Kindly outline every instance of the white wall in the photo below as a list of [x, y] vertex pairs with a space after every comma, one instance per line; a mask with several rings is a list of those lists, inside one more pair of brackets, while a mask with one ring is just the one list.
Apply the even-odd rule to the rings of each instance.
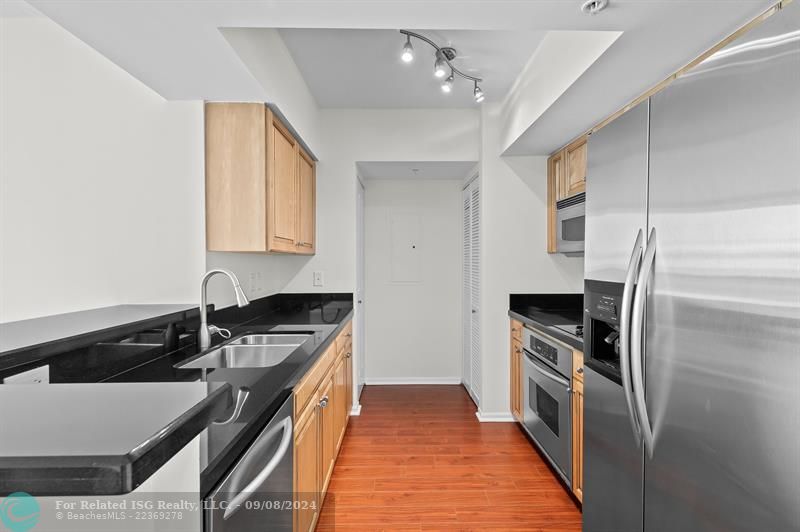
[[547, 210], [546, 157], [501, 157], [504, 125], [499, 106], [495, 104], [482, 107], [481, 156], [480, 170], [482, 209], [481, 241], [482, 245], [481, 302], [482, 368], [483, 372], [481, 412], [486, 415], [510, 415], [509, 386], [509, 319], [507, 313], [510, 293], [550, 293], [583, 291], [583, 259], [546, 253]]
[[619, 37], [623, 32], [605, 31], [550, 31], [545, 37], [528, 62], [504, 100], [501, 113], [501, 144], [503, 153], [522, 135], [531, 127], [534, 123]]
[[[368, 296], [366, 315], [366, 375], [367, 383], [459, 383], [461, 379], [461, 244], [462, 237], [461, 179], [374, 179], [366, 181], [365, 206], [365, 291]], [[399, 260], [391, 259], [396, 246], [403, 245], [390, 229], [391, 222], [405, 224], [404, 219], [420, 229], [411, 254], [416, 256], [417, 275], [405, 276]], [[392, 275], [393, 265], [397, 272]]]
[[196, 301], [198, 281], [203, 265], [203, 133], [202, 110], [200, 102], [167, 102], [114, 64], [46, 18], [0, 18], [0, 274], [0, 322], [123, 303]]

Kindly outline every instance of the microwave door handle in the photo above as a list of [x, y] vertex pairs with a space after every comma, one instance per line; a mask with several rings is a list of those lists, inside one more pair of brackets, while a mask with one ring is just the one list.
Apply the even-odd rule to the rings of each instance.
[[653, 228], [648, 239], [648, 243], [642, 261], [642, 265], [638, 275], [633, 304], [631, 321], [630, 350], [632, 382], [635, 401], [640, 423], [641, 432], [649, 457], [652, 458], [653, 452], [654, 438], [647, 410], [643, 378], [643, 357], [645, 353], [643, 346], [643, 341], [645, 302], [648, 282], [651, 276], [656, 250], [656, 230]]
[[285, 455], [290, 445], [292, 438], [292, 420], [291, 416], [287, 416], [282, 422], [271, 429], [269, 433], [265, 434], [262, 441], [271, 440], [271, 436], [279, 429], [283, 429], [283, 435], [277, 450], [273, 456], [267, 464], [251, 482], [242, 490], [231, 499], [223, 515], [223, 519], [226, 520], [236, 513], [243, 503], [247, 501], [257, 489], [259, 489], [278, 465]]
[[641, 446], [641, 432], [632, 394], [632, 389], [630, 363], [630, 333], [631, 311], [635, 278], [638, 271], [642, 255], [643, 230], [639, 229], [631, 255], [627, 270], [621, 302], [619, 339], [620, 343], [620, 370], [623, 390], [629, 419], [637, 447]]
[[568, 394], [571, 391], [570, 384], [567, 380], [552, 373], [544, 369], [533, 359], [529, 355], [529, 359], [532, 364], [530, 366], [542, 375], [554, 381], [563, 386], [567, 387]]

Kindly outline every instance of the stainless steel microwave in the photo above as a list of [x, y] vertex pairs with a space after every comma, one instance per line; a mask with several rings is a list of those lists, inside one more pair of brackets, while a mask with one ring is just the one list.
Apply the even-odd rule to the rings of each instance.
[[582, 256], [584, 252], [585, 226], [585, 193], [581, 193], [574, 196], [556, 202], [557, 235], [557, 252], [569, 255]]

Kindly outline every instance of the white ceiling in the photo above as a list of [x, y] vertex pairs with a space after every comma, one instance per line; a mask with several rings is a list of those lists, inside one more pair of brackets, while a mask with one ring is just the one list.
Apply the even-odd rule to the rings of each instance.
[[[339, 108], [459, 108], [474, 106], [473, 83], [456, 76], [452, 93], [446, 94], [440, 90], [441, 80], [432, 76], [435, 49], [423, 41], [412, 38], [415, 54], [414, 61], [408, 64], [402, 62], [399, 57], [406, 38], [396, 30], [354, 29], [283, 29], [279, 32], [319, 106]], [[486, 101], [501, 101], [545, 35], [542, 31], [415, 30], [442, 46], [452, 46], [459, 52], [452, 65], [465, 73], [485, 80], [480, 84], [486, 95]]]
[[357, 163], [358, 175], [364, 179], [467, 179], [475, 168], [478, 162], [473, 161], [362, 161]]
[[622, 31], [622, 36], [540, 116], [507, 153], [544, 154], [554, 150], [616, 110], [728, 34], [772, 5], [776, 0], [610, 0], [610, 8], [596, 16], [583, 15], [578, 8], [583, 0], [490, 0], [459, 2], [448, 0], [258, 0], [148, 1], [134, 0], [29, 0], [37, 9], [168, 99], [187, 99], [269, 101], [269, 96], [220, 32], [219, 28], [354, 28], [395, 30], [399, 28], [437, 28], [444, 32], [452, 30], [519, 32], [539, 32], [565, 30]]

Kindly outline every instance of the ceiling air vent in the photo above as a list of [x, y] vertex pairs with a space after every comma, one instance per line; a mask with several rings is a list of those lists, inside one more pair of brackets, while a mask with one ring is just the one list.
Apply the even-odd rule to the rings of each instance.
[[587, 0], [582, 4], [581, 8], [582, 12], [587, 14], [594, 15], [598, 13], [606, 8], [608, 4], [608, 0]]

